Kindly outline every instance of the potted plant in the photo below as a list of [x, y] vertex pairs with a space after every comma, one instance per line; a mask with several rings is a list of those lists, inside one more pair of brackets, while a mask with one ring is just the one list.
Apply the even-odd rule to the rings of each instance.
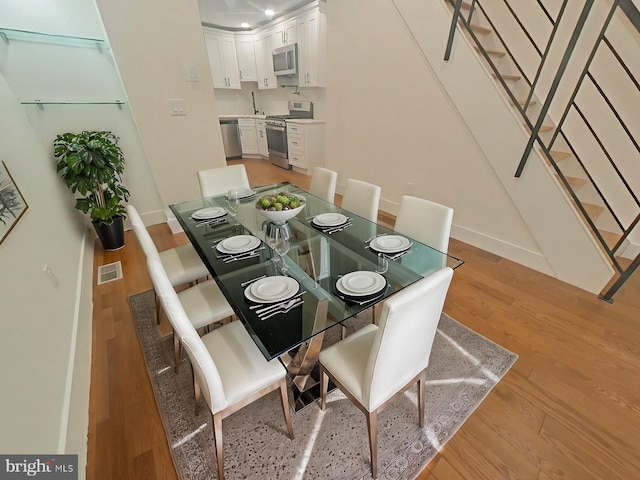
[[66, 133], [58, 135], [54, 141], [54, 156], [57, 160], [57, 170], [67, 186], [77, 196], [75, 208], [88, 214], [105, 250], [116, 250], [124, 246], [124, 229], [125, 203], [129, 197], [129, 193], [122, 183], [125, 159], [118, 143], [118, 137], [108, 131], [84, 131], [80, 133]]

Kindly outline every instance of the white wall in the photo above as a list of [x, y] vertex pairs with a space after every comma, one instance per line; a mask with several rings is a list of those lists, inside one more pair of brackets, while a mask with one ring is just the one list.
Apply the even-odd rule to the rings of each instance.
[[394, 213], [402, 194], [407, 193], [431, 199], [455, 208], [452, 236], [596, 293], [612, 275], [612, 270], [559, 188], [552, 174], [542, 161], [530, 162], [528, 177], [519, 180], [512, 177], [527, 139], [521, 124], [512, 113], [470, 47], [460, 35], [456, 39], [455, 61], [443, 61], [450, 19], [444, 3], [407, 0], [367, 2], [328, 2], [328, 49], [329, 85], [327, 92], [327, 165], [339, 171], [339, 184], [353, 176], [382, 186], [381, 209]]
[[[88, 416], [89, 373], [86, 368], [90, 361], [91, 323], [91, 301], [80, 301], [80, 293], [91, 277], [83, 278], [87, 264], [82, 262], [92, 261], [92, 235], [85, 229], [81, 215], [73, 209], [73, 201], [55, 171], [55, 164], [31, 125], [4, 78], [0, 76], [0, 157], [6, 164], [29, 206], [27, 212], [0, 246], [0, 300], [2, 315], [2, 334], [0, 338], [0, 383], [2, 387], [2, 407], [0, 415], [0, 451], [7, 453], [79, 453], [79, 467], [83, 468], [86, 455], [86, 431]], [[71, 451], [67, 450], [67, 420], [73, 424], [73, 442], [80, 438]], [[55, 278], [42, 272], [45, 265], [49, 266]]]
[[437, 78], [416, 47], [392, 3], [377, 0], [369, 2], [327, 2], [329, 84], [327, 90], [327, 166], [338, 171], [340, 185], [351, 177], [379, 184], [382, 188], [381, 209], [395, 214], [402, 194], [410, 194], [430, 199], [454, 207], [454, 236], [495, 252], [502, 252], [513, 258], [516, 251], [530, 263], [537, 262], [539, 270], [545, 267], [539, 248], [511, 200]]
[[[225, 165], [225, 161], [215, 99], [197, 3], [193, 1], [177, 2], [170, 0], [141, 0], [134, 2], [126, 0], [96, 0], [133, 113], [162, 203], [166, 211], [168, 204], [192, 199], [200, 195], [196, 174], [197, 170]], [[186, 116], [170, 116], [169, 101], [175, 99], [184, 100]], [[184, 78], [191, 66], [197, 71], [199, 80], [193, 82]]]

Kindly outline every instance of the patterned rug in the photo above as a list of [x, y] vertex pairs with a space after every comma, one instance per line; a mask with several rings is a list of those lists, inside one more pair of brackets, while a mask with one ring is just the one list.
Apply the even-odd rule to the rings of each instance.
[[[271, 393], [227, 418], [223, 421], [225, 473], [226, 479], [317, 479], [346, 480], [371, 478], [365, 416], [337, 390], [329, 393], [327, 409], [323, 412], [316, 403], [292, 414], [295, 439], [289, 441], [277, 391]], [[444, 445], [450, 439], [517, 359], [516, 355], [483, 337], [443, 313], [433, 347], [427, 377], [425, 426], [420, 430], [417, 418], [417, 395], [415, 386], [393, 403], [378, 416], [379, 479], [414, 479]], [[194, 415], [191, 369], [188, 360], [183, 358], [178, 376], [174, 373], [171, 335], [161, 337], [155, 320], [153, 291], [148, 291], [128, 297], [131, 310], [178, 476], [182, 480], [217, 478], [211, 416], [205, 402], [201, 403], [199, 416]], [[369, 314], [365, 313], [352, 320], [348, 328], [352, 331], [370, 322]], [[332, 328], [325, 337], [325, 344], [339, 340], [339, 328]]]

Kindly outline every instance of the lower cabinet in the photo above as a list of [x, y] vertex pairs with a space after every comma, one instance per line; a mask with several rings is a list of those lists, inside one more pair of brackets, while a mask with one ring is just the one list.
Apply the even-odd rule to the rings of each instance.
[[289, 162], [293, 167], [306, 173], [315, 166], [323, 166], [325, 153], [325, 127], [324, 122], [297, 122], [294, 120], [287, 120], [287, 135]]
[[265, 121], [266, 120], [258, 119], [256, 121], [256, 127], [258, 147], [258, 153], [265, 157], [269, 156], [267, 139]]
[[254, 155], [259, 154], [259, 150], [258, 137], [256, 131], [256, 119], [252, 118], [239, 118], [238, 121], [242, 151], [242, 155]]

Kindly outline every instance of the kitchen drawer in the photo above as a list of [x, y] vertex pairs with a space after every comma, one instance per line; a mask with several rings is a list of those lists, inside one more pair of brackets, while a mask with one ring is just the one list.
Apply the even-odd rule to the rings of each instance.
[[300, 135], [304, 134], [304, 125], [287, 122], [287, 133], [296, 134], [300, 134]]
[[289, 163], [292, 165], [303, 168], [306, 168], [306, 163], [304, 153], [290, 150], [288, 155]]
[[238, 125], [241, 127], [247, 127], [251, 128], [251, 127], [255, 128], [256, 124], [256, 119], [250, 118], [238, 118]]
[[292, 133], [290, 129], [287, 129], [287, 136], [288, 146], [289, 150], [298, 150], [302, 153], [305, 147], [305, 139], [303, 135]]

